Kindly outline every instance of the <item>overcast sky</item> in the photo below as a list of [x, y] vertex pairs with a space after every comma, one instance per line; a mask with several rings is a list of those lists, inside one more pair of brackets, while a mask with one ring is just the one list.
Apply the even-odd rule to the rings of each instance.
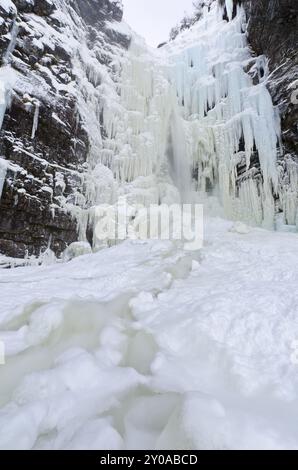
[[151, 46], [156, 46], [160, 43], [167, 40], [170, 29], [184, 16], [184, 12], [191, 12], [193, 0], [122, 0], [124, 7], [124, 19], [136, 32], [142, 35]]

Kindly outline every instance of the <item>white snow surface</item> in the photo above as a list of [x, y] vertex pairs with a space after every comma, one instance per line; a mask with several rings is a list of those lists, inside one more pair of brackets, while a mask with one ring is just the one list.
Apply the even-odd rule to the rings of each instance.
[[298, 339], [297, 309], [298, 305], [298, 240], [296, 234], [271, 232], [254, 228], [238, 230], [229, 222], [216, 218], [206, 220], [205, 245], [200, 252], [187, 253], [176, 243], [168, 241], [128, 242], [94, 254], [82, 256], [67, 263], [0, 271], [0, 339], [5, 343], [6, 363], [0, 367], [0, 449], [298, 449], [297, 415], [298, 383], [296, 354], [292, 347], [293, 341]]

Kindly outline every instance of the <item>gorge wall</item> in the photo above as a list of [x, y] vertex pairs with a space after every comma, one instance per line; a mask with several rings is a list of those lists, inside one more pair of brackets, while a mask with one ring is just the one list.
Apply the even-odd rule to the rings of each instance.
[[[112, 81], [115, 60], [129, 45], [130, 37], [113, 26], [120, 24], [123, 15], [121, 1], [110, 0], [0, 0], [0, 86], [0, 110], [7, 107], [0, 135], [0, 186], [2, 193], [0, 200], [0, 253], [15, 257], [23, 257], [27, 255], [38, 255], [48, 247], [58, 255], [72, 242], [79, 238], [75, 211], [83, 196], [83, 179], [92, 149], [96, 144], [94, 137], [97, 132], [100, 140], [101, 129], [100, 108], [103, 93], [98, 89], [105, 73], [110, 75]], [[88, 104], [91, 96], [93, 101], [92, 106]]]
[[[297, 223], [298, 181], [298, 70], [298, 4], [296, 0], [231, 0], [235, 14], [237, 5], [243, 5], [246, 11], [248, 22], [247, 33], [248, 41], [254, 54], [264, 58], [264, 68], [268, 70], [270, 74], [267, 85], [273, 100], [279, 111], [281, 120], [283, 151], [278, 163], [280, 176], [279, 208], [285, 216], [285, 222], [290, 225]], [[224, 6], [225, 0], [219, 2]]]
[[251, 46], [257, 55], [265, 55], [269, 62], [268, 65], [271, 75], [268, 85], [270, 91], [273, 98], [273, 102], [278, 106], [281, 114], [283, 139], [286, 153], [290, 153], [296, 160], [298, 156], [298, 104], [294, 97], [293, 90], [298, 87], [293, 85], [298, 79], [298, 3], [294, 0], [276, 0], [272, 1], [264, 0], [246, 2], [246, 8], [249, 16], [248, 31], [248, 38]]

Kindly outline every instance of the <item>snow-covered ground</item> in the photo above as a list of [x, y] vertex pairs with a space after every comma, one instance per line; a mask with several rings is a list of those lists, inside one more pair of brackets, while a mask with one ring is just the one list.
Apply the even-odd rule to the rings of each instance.
[[0, 366], [0, 448], [9, 449], [102, 449], [169, 448], [182, 449], [297, 448], [298, 436], [297, 425], [298, 369], [293, 343], [298, 337], [297, 311], [298, 307], [298, 237], [294, 234], [252, 229], [217, 218], [208, 218], [206, 224], [204, 249], [194, 253], [184, 252], [180, 245], [171, 241], [125, 242], [112, 248], [77, 258], [68, 263], [0, 271], [0, 338], [5, 344], [6, 364]]

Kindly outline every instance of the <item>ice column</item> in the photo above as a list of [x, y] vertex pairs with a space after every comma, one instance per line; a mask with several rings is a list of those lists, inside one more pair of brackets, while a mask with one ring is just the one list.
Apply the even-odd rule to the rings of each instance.
[[190, 168], [191, 168], [188, 156], [184, 126], [184, 121], [180, 116], [178, 107], [174, 105], [170, 120], [170, 132], [168, 146], [168, 157], [173, 180], [177, 187], [181, 196], [182, 202], [187, 202], [191, 185], [191, 173]]
[[39, 115], [40, 105], [39, 101], [35, 100], [34, 105], [35, 105], [35, 109], [34, 114], [33, 123], [31, 137], [33, 140], [35, 137], [35, 135], [38, 128], [38, 123]]
[[5, 181], [7, 169], [7, 161], [1, 158], [0, 159], [0, 200], [1, 200], [3, 189], [3, 188]]
[[10, 34], [11, 38], [7, 49], [4, 55], [3, 60], [4, 65], [6, 65], [10, 63], [11, 59], [11, 55], [13, 52], [15, 48], [18, 34], [19, 28], [19, 26], [16, 20], [14, 20], [12, 28]]
[[227, 11], [227, 16], [228, 14], [229, 21], [231, 21], [233, 16], [233, 0], [225, 0], [226, 7]]

